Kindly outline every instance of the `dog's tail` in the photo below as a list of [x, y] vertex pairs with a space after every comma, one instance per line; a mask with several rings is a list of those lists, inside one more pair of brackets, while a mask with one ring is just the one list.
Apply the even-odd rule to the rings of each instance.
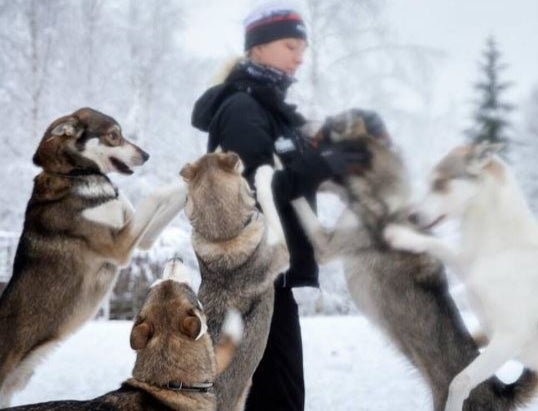
[[499, 385], [497, 394], [507, 406], [507, 409], [513, 410], [528, 404], [536, 392], [538, 387], [538, 375], [534, 372], [528, 369], [524, 369], [524, 370], [520, 377], [514, 382], [510, 384]]
[[224, 371], [230, 364], [241, 341], [243, 336], [244, 326], [241, 314], [235, 309], [229, 309], [226, 314], [226, 316], [221, 329], [221, 333], [219, 341], [215, 349], [216, 360], [217, 364], [217, 375]]

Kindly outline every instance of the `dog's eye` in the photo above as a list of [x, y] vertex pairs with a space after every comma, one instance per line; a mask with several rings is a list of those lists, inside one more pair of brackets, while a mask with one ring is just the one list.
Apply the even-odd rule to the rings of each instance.
[[448, 187], [448, 181], [443, 179], [438, 179], [434, 181], [432, 185], [432, 190], [435, 191], [445, 191]]

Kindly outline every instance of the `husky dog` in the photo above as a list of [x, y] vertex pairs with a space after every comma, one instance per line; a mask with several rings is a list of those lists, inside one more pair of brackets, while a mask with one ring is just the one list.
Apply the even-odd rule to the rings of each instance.
[[58, 401], [17, 407], [10, 409], [20, 411], [59, 410], [68, 411], [87, 410], [150, 411], [155, 410], [202, 411], [216, 411], [216, 398], [212, 388], [215, 377], [227, 367], [241, 339], [242, 331], [242, 322], [239, 313], [233, 310], [228, 311], [223, 326], [219, 343], [214, 350], [212, 341], [207, 332], [206, 318], [200, 303], [192, 289], [192, 279], [180, 259], [172, 259], [165, 267], [162, 278], [153, 284], [132, 328], [130, 339], [131, 346], [137, 353], [133, 376], [122, 384], [121, 388], [89, 401]]
[[224, 411], [242, 410], [249, 389], [252, 376], [263, 354], [267, 340], [273, 308], [274, 292], [273, 284], [278, 274], [284, 271], [289, 264], [289, 255], [276, 209], [272, 201], [271, 186], [272, 169], [268, 166], [259, 167], [255, 177], [257, 196], [264, 214], [258, 211], [255, 199], [246, 180], [242, 176], [243, 166], [239, 156], [234, 153], [215, 153], [205, 155], [193, 164], [187, 164], [180, 173], [187, 183], [188, 191], [185, 211], [193, 227], [192, 242], [200, 266], [201, 280], [199, 295], [207, 314], [209, 331], [214, 340], [218, 340], [221, 326], [227, 309], [235, 306], [241, 313], [245, 327], [244, 338], [229, 368], [218, 377], [215, 385], [219, 410]]
[[35, 178], [33, 192], [27, 207], [24, 226], [16, 254], [12, 277], [0, 299], [0, 406], [7, 406], [14, 391], [24, 387], [32, 374], [37, 362], [55, 345], [93, 316], [105, 296], [112, 288], [117, 276], [118, 268], [128, 264], [133, 250], [138, 244], [148, 247], [166, 225], [183, 207], [185, 200], [183, 187], [161, 189], [140, 204], [135, 212], [105, 174], [114, 171], [131, 175], [131, 167], [141, 165], [149, 158], [148, 154], [122, 136], [120, 127], [114, 119], [90, 108], [84, 108], [53, 122], [47, 130], [34, 156], [34, 162], [44, 170]]
[[397, 225], [389, 225], [385, 231], [385, 238], [393, 247], [415, 253], [431, 253], [454, 270], [467, 287], [472, 305], [480, 319], [489, 342], [482, 353], [454, 377], [450, 385], [446, 411], [458, 411], [473, 388], [496, 372], [506, 361], [515, 358], [533, 370], [538, 370], [538, 349], [536, 345], [538, 338], [538, 271], [538, 225], [527, 205], [524, 197], [507, 165], [495, 154], [501, 145], [482, 144], [457, 147], [443, 158], [433, 171], [428, 195], [413, 212], [412, 218], [420, 228], [430, 228], [445, 220], [460, 219], [462, 236], [459, 249], [455, 249], [441, 239]]
[[[402, 160], [386, 137], [376, 138], [368, 135], [368, 116], [362, 111], [352, 110], [327, 120], [318, 139], [324, 139], [326, 144], [344, 145], [352, 149], [369, 151], [371, 162], [353, 170], [341, 182], [348, 208], [344, 212], [333, 230], [327, 231], [320, 224], [304, 199], [295, 200], [294, 206], [321, 262], [342, 256], [349, 291], [355, 303], [389, 338], [421, 373], [431, 390], [434, 410], [444, 410], [450, 380], [479, 355], [477, 345], [466, 329], [455, 305], [449, 294], [446, 277], [441, 264], [429, 255], [404, 252], [389, 249], [383, 238], [383, 228], [390, 223], [406, 224], [408, 195], [406, 171]], [[508, 386], [493, 377], [477, 387], [466, 402], [465, 410], [509, 410], [527, 398], [537, 382], [533, 373], [525, 372], [518, 382]]]

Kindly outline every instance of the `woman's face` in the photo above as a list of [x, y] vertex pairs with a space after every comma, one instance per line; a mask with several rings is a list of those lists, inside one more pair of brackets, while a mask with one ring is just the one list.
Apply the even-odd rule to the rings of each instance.
[[286, 38], [259, 45], [253, 47], [250, 54], [250, 58], [255, 62], [281, 70], [292, 76], [293, 76], [303, 61], [303, 55], [306, 48], [306, 41], [298, 38]]

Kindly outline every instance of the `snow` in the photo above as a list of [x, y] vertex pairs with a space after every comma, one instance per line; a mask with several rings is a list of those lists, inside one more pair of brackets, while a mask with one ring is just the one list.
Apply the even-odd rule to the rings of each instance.
[[[342, 410], [379, 411], [414, 411], [432, 409], [428, 389], [416, 371], [363, 316], [347, 316], [343, 317], [309, 317], [301, 319], [304, 350], [306, 397], [306, 411]], [[89, 399], [118, 388], [120, 382], [129, 376], [134, 363], [135, 355], [128, 344], [131, 322], [126, 321], [96, 321], [89, 323], [52, 353], [37, 370], [26, 389], [15, 395], [13, 405], [61, 399]], [[538, 410], [538, 400], [525, 410]], [[511, 366], [508, 371], [518, 371], [517, 366]]]

